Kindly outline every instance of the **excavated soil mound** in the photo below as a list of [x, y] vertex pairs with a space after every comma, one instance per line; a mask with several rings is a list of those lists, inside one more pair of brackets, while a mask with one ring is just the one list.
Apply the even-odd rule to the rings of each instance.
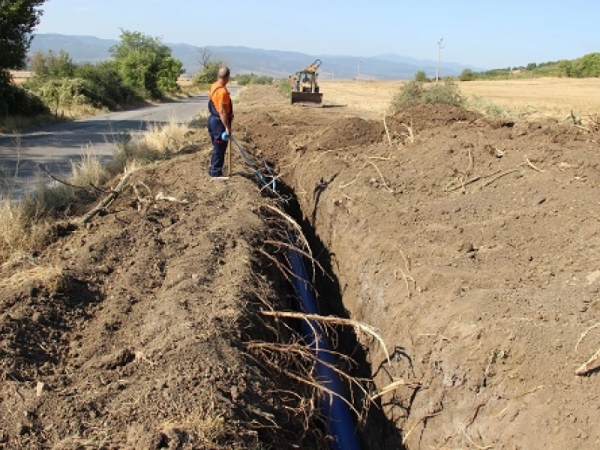
[[322, 134], [310, 142], [306, 147], [307, 150], [312, 151], [338, 149], [350, 147], [365, 146], [374, 143], [378, 143], [382, 142], [384, 134], [384, 128], [382, 123], [370, 121], [357, 117], [350, 117], [335, 122], [324, 128]]
[[[271, 286], [272, 273], [261, 266], [258, 251], [271, 234], [272, 224], [267, 224], [257, 205], [265, 202], [253, 182], [239, 176], [228, 182], [209, 180], [205, 174], [208, 154], [183, 156], [153, 168], [141, 170], [132, 175], [131, 186], [104, 215], [95, 218], [89, 226], [57, 226], [52, 234], [53, 242], [36, 257], [24, 256], [0, 268], [0, 448], [13, 449], [153, 449], [288, 448], [293, 444], [316, 447], [303, 421], [295, 412], [302, 392], [288, 383], [285, 387], [298, 393], [283, 392], [243, 345], [265, 334], [253, 307], [259, 297], [264, 303], [282, 294]], [[155, 199], [160, 192], [172, 201]]]

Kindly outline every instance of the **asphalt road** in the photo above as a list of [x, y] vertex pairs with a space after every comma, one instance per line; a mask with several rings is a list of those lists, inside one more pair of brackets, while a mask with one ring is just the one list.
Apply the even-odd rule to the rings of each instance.
[[[21, 198], [36, 187], [40, 182], [51, 183], [51, 179], [39, 168], [38, 164], [43, 164], [54, 174], [63, 176], [70, 173], [71, 162], [76, 161], [86, 154], [97, 155], [104, 163], [111, 158], [119, 140], [119, 135], [141, 133], [152, 124], [162, 124], [171, 122], [188, 123], [197, 115], [207, 111], [207, 95], [198, 95], [190, 98], [128, 111], [105, 114], [72, 122], [47, 126], [32, 132], [15, 135], [0, 136], [0, 194], [14, 198]], [[233, 94], [238, 90], [234, 87], [230, 89]]]

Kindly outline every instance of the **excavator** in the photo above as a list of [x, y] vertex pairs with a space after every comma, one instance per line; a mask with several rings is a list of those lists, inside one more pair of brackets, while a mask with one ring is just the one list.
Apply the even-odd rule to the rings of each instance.
[[317, 59], [313, 63], [294, 75], [289, 77], [292, 90], [291, 101], [292, 104], [299, 103], [307, 103], [322, 104], [322, 98], [323, 94], [319, 92], [319, 86], [317, 82], [317, 70], [321, 64], [321, 60]]

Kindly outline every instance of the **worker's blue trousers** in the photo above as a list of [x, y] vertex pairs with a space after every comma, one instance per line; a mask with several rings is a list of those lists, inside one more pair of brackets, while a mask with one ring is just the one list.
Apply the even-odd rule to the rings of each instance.
[[222, 171], [225, 159], [225, 155], [228, 143], [220, 138], [225, 130], [225, 128], [220, 118], [211, 115], [208, 120], [208, 130], [210, 135], [213, 148], [209, 170], [208, 172], [210, 176], [224, 176]]

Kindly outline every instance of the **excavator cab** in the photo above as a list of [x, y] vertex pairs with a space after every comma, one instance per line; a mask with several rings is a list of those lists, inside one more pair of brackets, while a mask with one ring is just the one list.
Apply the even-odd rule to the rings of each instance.
[[290, 82], [292, 90], [291, 97], [291, 103], [318, 104], [322, 104], [322, 93], [319, 92], [319, 86], [317, 80], [318, 75], [317, 70], [321, 66], [321, 61], [317, 59], [309, 66], [290, 77]]

